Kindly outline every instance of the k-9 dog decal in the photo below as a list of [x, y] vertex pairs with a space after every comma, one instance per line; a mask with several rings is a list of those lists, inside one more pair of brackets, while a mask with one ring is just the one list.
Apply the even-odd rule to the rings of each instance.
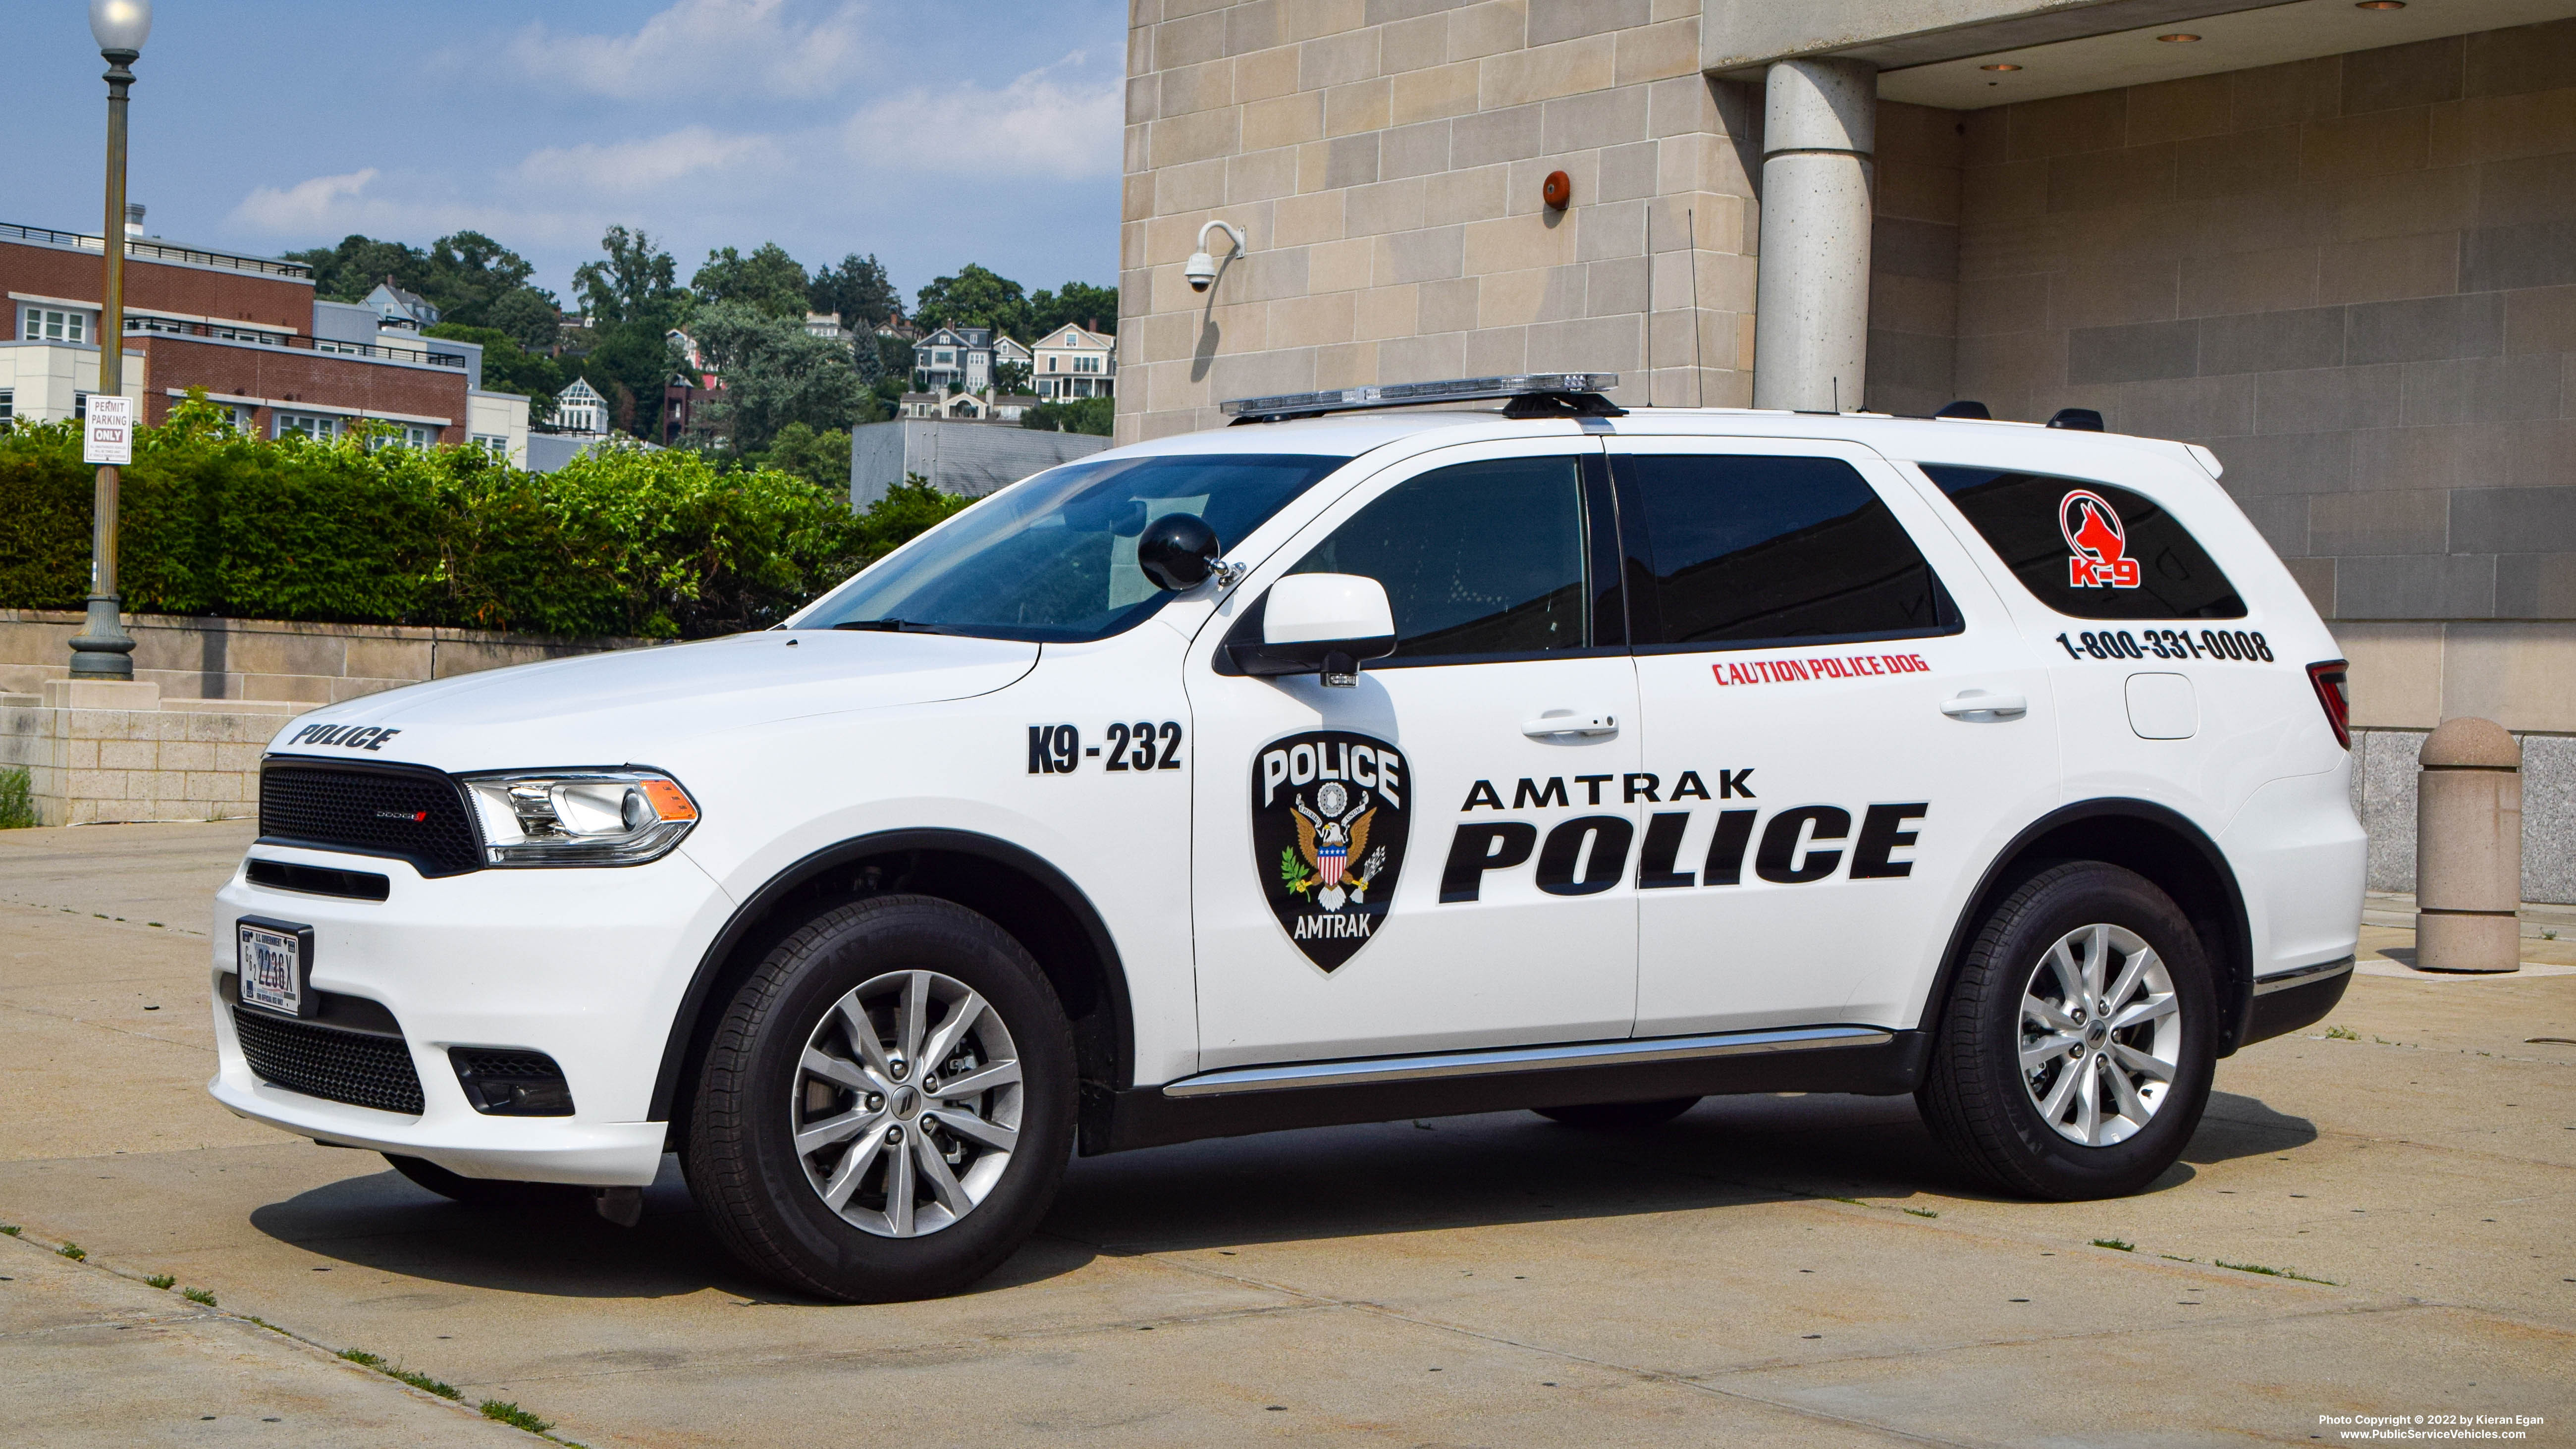
[[1258, 752], [1254, 763], [1252, 811], [1254, 865], [1264, 894], [1286, 934], [1316, 966], [1330, 973], [1368, 944], [1386, 915], [1402, 866], [1409, 830], [1409, 769], [1400, 750], [1373, 737], [1341, 732], [1307, 732], [1275, 741]]

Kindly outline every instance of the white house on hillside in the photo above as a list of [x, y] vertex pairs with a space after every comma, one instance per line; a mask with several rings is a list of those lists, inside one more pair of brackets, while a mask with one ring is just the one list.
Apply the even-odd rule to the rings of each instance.
[[555, 430], [561, 433], [598, 436], [608, 432], [608, 408], [606, 399], [583, 378], [577, 377], [558, 393], [553, 419]]
[[943, 391], [953, 383], [972, 391], [982, 391], [992, 383], [994, 368], [1007, 362], [1027, 366], [1032, 362], [1031, 350], [1006, 335], [997, 337], [993, 329], [980, 327], [939, 327], [914, 344], [915, 382], [931, 392]]
[[1036, 396], [1051, 400], [1114, 396], [1116, 338], [1069, 323], [1040, 339], [1033, 350], [1032, 379]]

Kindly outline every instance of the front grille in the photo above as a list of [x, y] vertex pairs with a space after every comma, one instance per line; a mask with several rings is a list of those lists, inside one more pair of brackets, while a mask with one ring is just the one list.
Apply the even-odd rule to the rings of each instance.
[[424, 1111], [423, 1091], [406, 1042], [400, 1037], [354, 1032], [275, 1016], [237, 1005], [232, 1012], [236, 1033], [253, 1073], [267, 1084], [309, 1096], [416, 1117]]
[[271, 762], [264, 764], [261, 780], [260, 829], [262, 838], [398, 856], [412, 861], [426, 876], [448, 875], [474, 870], [483, 862], [477, 835], [458, 787], [445, 776], [431, 771], [400, 771], [377, 768]]

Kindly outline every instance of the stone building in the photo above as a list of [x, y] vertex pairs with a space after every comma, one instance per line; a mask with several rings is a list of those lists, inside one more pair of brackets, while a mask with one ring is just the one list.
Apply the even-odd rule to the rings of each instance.
[[[2225, 484], [2300, 577], [2352, 657], [2363, 813], [2374, 834], [2374, 886], [2407, 885], [2414, 744], [2440, 718], [2481, 714], [2525, 736], [2533, 898], [2576, 900], [2576, 128], [2576, 0], [1304, 0], [1131, 0], [1122, 236], [1120, 442], [1214, 425], [1225, 397], [1527, 370], [1617, 371], [1621, 403], [1927, 412], [1962, 397], [2019, 420], [2093, 407], [2111, 428], [2206, 443], [2226, 464]], [[1208, 221], [1232, 222], [1248, 240], [1203, 295], [1182, 270]], [[1542, 192], [1559, 171], [1571, 190], [1561, 211]]]

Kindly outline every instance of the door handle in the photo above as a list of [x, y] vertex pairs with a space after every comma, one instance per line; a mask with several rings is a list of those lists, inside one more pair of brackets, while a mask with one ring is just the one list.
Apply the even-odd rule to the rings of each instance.
[[1619, 729], [1615, 716], [1608, 713], [1577, 715], [1570, 712], [1557, 712], [1524, 722], [1521, 729], [1525, 736], [1541, 739], [1569, 735], [1592, 737], [1614, 735]]
[[2028, 704], [2026, 698], [2020, 694], [1994, 693], [1979, 689], [1969, 689], [1939, 705], [1942, 714], [1953, 718], [1967, 719], [1982, 715], [2000, 719], [2021, 717], [2027, 714]]

